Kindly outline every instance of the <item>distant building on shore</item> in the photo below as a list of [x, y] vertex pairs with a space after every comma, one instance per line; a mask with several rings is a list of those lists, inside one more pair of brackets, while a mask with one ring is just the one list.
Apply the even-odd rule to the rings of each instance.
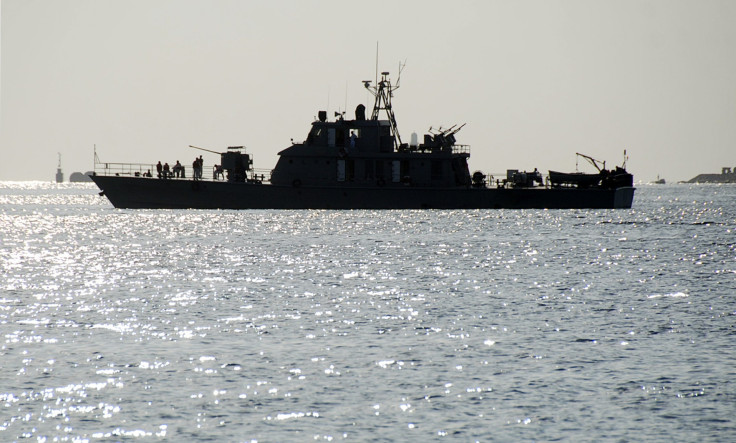
[[79, 172], [75, 172], [70, 175], [69, 181], [73, 183], [86, 182], [92, 182], [90, 175], [94, 172], [90, 171], [84, 173]]
[[732, 168], [728, 167], [723, 167], [721, 173], [722, 174], [700, 174], [693, 178], [686, 182], [688, 183], [736, 183], [736, 167]]

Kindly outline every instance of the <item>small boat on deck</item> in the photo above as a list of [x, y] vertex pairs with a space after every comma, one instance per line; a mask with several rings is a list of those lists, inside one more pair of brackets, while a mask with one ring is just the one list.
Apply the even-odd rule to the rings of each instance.
[[584, 173], [580, 172], [566, 173], [549, 170], [549, 180], [552, 187], [560, 187], [569, 186], [586, 189], [599, 187], [613, 189], [621, 187], [633, 187], [633, 176], [625, 170], [626, 154], [624, 150], [624, 165], [620, 167], [616, 167], [612, 170], [606, 170], [605, 161], [601, 161], [584, 154], [576, 153], [577, 156], [583, 158], [592, 164], [599, 171], [596, 173]]

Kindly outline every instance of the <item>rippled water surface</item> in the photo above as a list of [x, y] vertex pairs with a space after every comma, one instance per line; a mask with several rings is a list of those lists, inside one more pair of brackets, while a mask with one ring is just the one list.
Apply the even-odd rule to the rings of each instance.
[[632, 210], [326, 211], [163, 211], [114, 209], [91, 184], [0, 183], [0, 440], [77, 441], [157, 440], [270, 441], [451, 441], [734, 441], [736, 434], [736, 186], [640, 185]]

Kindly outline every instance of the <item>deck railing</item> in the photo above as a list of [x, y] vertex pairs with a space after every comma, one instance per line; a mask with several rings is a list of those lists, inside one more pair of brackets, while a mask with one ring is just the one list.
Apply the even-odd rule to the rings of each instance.
[[461, 145], [457, 144], [452, 146], [452, 152], [455, 154], [459, 154], [463, 153], [470, 154], [470, 145]]
[[464, 145], [453, 144], [453, 145], [444, 147], [440, 146], [428, 146], [422, 145], [416, 146], [402, 145], [398, 152], [414, 152], [426, 154], [434, 153], [439, 152], [445, 152], [450, 149], [453, 154], [470, 154], [470, 145]]
[[[193, 179], [193, 168], [184, 166], [177, 178], [171, 164], [168, 177], [158, 177], [156, 164], [126, 163], [98, 162], [94, 166], [94, 175], [109, 176], [151, 177], [154, 178], [166, 178], [175, 180], [188, 179]], [[225, 173], [218, 173], [217, 165], [208, 165], [204, 164], [202, 171], [202, 180], [221, 181], [226, 179]], [[270, 181], [272, 171], [268, 169], [253, 169], [248, 172], [247, 177], [249, 181], [268, 182]]]
[[[483, 175], [483, 179], [479, 181], [473, 181], [473, 187], [486, 187], [507, 188], [511, 188], [515, 186], [515, 184], [507, 178], [508, 172], [504, 173], [496, 172], [498, 173], [485, 173], [482, 171], [477, 171]], [[543, 176], [544, 184], [535, 184], [531, 187], [542, 187], [549, 188], [551, 185], [548, 174]], [[470, 173], [472, 178], [474, 173]]]
[[144, 176], [149, 170], [152, 176], [156, 177], [156, 164], [120, 163], [100, 162], [94, 164], [94, 171], [95, 175], [111, 176]]

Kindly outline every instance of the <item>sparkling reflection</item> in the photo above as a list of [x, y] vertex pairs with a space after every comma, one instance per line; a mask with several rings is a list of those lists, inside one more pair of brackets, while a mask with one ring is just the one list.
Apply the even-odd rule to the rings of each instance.
[[0, 439], [72, 440], [195, 439], [228, 440], [407, 440], [432, 439], [491, 440], [628, 439], [664, 440], [675, 432], [683, 439], [715, 440], [735, 432], [733, 419], [723, 404], [736, 393], [729, 356], [734, 353], [732, 295], [736, 289], [734, 187], [644, 187], [629, 211], [116, 211], [90, 187], [2, 183], [0, 187], [0, 265], [0, 367]]

